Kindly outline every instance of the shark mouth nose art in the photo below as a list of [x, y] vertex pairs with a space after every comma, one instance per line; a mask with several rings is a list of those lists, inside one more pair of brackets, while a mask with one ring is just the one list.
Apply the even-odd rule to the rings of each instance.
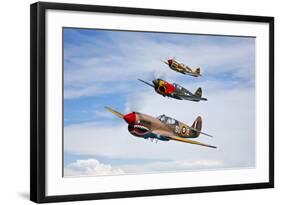
[[129, 132], [134, 135], [139, 136], [143, 136], [149, 133], [149, 129], [146, 127], [142, 125], [138, 125], [139, 124], [135, 125], [129, 125], [128, 128]]

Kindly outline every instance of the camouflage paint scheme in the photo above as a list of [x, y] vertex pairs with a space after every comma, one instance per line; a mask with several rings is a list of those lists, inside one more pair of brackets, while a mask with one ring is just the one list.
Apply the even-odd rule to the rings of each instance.
[[201, 76], [200, 72], [200, 68], [199, 67], [194, 69], [193, 71], [190, 67], [189, 67], [182, 63], [177, 62], [175, 59], [169, 59], [166, 61], [161, 61], [163, 62], [169, 66], [170, 68], [171, 69], [177, 72], [188, 75], [195, 77]]
[[155, 118], [151, 116], [137, 112], [132, 112], [128, 114], [124, 115], [108, 107], [104, 107], [109, 111], [118, 117], [124, 119], [128, 124], [128, 131], [134, 136], [146, 139], [166, 141], [173, 140], [188, 143], [199, 145], [212, 148], [216, 148], [215, 146], [209, 145], [196, 141], [187, 138], [197, 138], [201, 134], [209, 136], [211, 135], [205, 133], [201, 131], [202, 127], [202, 120], [200, 116], [196, 118], [191, 127], [185, 124], [170, 117], [163, 115], [158, 116], [160, 117]]
[[179, 100], [186, 100], [198, 102], [201, 101], [207, 101], [207, 99], [202, 97], [202, 89], [200, 88], [198, 88], [194, 94], [185, 88], [175, 83], [170, 83], [159, 78], [152, 81], [153, 84], [151, 84], [143, 80], [139, 79], [138, 80], [154, 88], [156, 92], [164, 97], [168, 96]]

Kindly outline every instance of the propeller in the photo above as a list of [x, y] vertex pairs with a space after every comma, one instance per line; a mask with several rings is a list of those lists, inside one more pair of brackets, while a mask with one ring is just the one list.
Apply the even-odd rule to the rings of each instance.
[[155, 86], [152, 84], [145, 81], [141, 79], [137, 79], [140, 81], [154, 88]]
[[167, 60], [165, 61], [160, 59], [160, 61], [168, 65]]
[[106, 109], [113, 114], [120, 118], [124, 119], [124, 115], [120, 113], [117, 111], [116, 111], [109, 107], [105, 106], [105, 110]]
[[118, 117], [123, 119], [130, 125], [134, 124], [136, 121], [136, 116], [135, 112], [132, 112], [125, 115], [122, 114], [117, 111], [116, 111], [109, 107], [105, 106], [105, 110], [106, 109], [110, 112]]

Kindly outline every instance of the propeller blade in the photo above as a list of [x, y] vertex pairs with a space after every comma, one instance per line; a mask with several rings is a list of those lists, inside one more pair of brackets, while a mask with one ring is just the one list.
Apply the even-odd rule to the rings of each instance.
[[140, 81], [154, 88], [154, 85], [151, 84], [141, 79], [137, 79]]
[[112, 109], [112, 108], [105, 106], [105, 110], [106, 109], [110, 112], [118, 117], [123, 119], [124, 115], [120, 113], [119, 112]]
[[160, 61], [168, 65], [169, 64], [165, 61], [161, 60]]

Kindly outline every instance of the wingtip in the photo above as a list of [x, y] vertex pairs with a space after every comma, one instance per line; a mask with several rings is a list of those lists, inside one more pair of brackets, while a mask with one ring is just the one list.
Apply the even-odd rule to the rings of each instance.
[[113, 109], [107, 106], [105, 106], [103, 107], [107, 110], [111, 110]]

